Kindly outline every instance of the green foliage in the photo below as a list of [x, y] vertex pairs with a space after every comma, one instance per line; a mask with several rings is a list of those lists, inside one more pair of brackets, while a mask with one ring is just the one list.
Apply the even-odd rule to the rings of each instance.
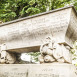
[[77, 60], [76, 62], [77, 58], [77, 41], [75, 41], [75, 42], [72, 49], [71, 50], [72, 55], [73, 59], [73, 61], [76, 61], [75, 65], [77, 66]]
[[30, 52], [32, 53], [28, 53], [28, 55], [31, 55], [33, 61], [34, 60], [36, 62], [38, 62], [38, 57], [40, 54], [40, 52]]
[[4, 22], [9, 21], [23, 17], [36, 14], [47, 11], [59, 8], [69, 5], [71, 5], [71, 4], [75, 6], [76, 10], [77, 8], [77, 0], [0, 0], [0, 20], [2, 20]]

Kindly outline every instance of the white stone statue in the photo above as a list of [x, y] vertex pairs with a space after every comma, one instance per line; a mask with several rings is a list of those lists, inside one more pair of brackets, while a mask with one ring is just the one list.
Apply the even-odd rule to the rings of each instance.
[[43, 54], [47, 54], [45, 55], [49, 54], [47, 55], [52, 55], [52, 51], [53, 49], [51, 39], [50, 37], [46, 38], [45, 42], [43, 43], [45, 44], [42, 44], [40, 48], [40, 52]]
[[44, 56], [43, 55], [39, 55], [38, 59], [40, 63], [44, 63]]
[[57, 61], [55, 62], [60, 62], [65, 63], [63, 62], [67, 63], [71, 63], [72, 62], [71, 55], [71, 54], [69, 50], [70, 50], [70, 47], [66, 45], [65, 45], [62, 43], [60, 44], [56, 42], [54, 38], [51, 39], [51, 37], [48, 37], [48, 39], [47, 37], [44, 43], [45, 44], [42, 44], [40, 48], [41, 58], [39, 57], [40, 64], [41, 63], [53, 62]]
[[11, 64], [15, 63], [16, 59], [15, 55], [12, 53], [7, 52], [6, 59], [6, 63]]
[[52, 56], [48, 55], [47, 54], [44, 58], [44, 60], [46, 63], [50, 62], [51, 63], [55, 61], [55, 60]]
[[16, 59], [15, 55], [12, 53], [7, 52], [6, 49], [6, 45], [4, 44], [3, 43], [0, 47], [1, 48], [0, 53], [0, 63], [5, 64], [6, 63], [11, 64], [15, 63]]

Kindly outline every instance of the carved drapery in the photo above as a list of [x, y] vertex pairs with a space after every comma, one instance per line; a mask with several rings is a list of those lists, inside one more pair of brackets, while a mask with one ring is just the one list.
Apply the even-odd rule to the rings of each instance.
[[40, 52], [41, 54], [38, 58], [41, 64], [42, 63], [47, 63], [58, 62], [67, 63], [71, 63], [72, 61], [70, 50], [70, 47], [68, 45], [64, 45], [63, 43], [60, 44], [56, 42], [54, 38], [49, 37], [47, 38], [46, 39], [43, 44], [42, 44], [40, 48]]

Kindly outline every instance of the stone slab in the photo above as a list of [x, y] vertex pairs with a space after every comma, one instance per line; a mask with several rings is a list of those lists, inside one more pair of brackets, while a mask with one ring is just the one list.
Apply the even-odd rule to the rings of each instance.
[[19, 64], [3, 64], [1, 65], [0, 63], [0, 77], [27, 77], [27, 73], [28, 69], [27, 65], [21, 64], [23, 65]]
[[0, 65], [0, 77], [77, 77], [77, 73], [76, 69], [73, 65], [69, 64], [61, 63], [54, 63], [50, 64], [28, 64], [30, 65], [24, 64], [15, 64], [11, 65], [13, 64], [9, 65]]
[[[8, 51], [19, 52], [22, 53], [22, 52], [27, 52], [27, 51], [38, 51], [40, 46], [42, 44], [46, 37], [50, 36], [56, 38], [57, 42], [59, 42], [59, 43], [68, 43], [68, 45], [72, 46], [74, 40], [75, 41], [77, 39], [76, 37], [72, 37], [72, 39], [70, 38], [72, 34], [73, 36], [77, 33], [76, 27], [77, 27], [77, 25], [76, 26], [77, 22], [76, 21], [74, 21], [74, 18], [72, 16], [75, 16], [75, 19], [77, 20], [76, 13], [75, 10], [72, 7], [70, 7], [69, 8], [68, 7], [63, 9], [59, 9], [60, 10], [52, 11], [47, 13], [44, 13], [44, 14], [39, 14], [39, 15], [33, 16], [29, 18], [27, 17], [27, 18], [25, 18], [23, 20], [19, 20], [20, 21], [12, 22], [7, 24], [7, 23], [4, 23], [4, 24], [0, 25], [0, 45], [2, 45], [2, 44], [6, 44], [7, 48]], [[72, 17], [73, 19], [72, 19], [74, 22], [73, 24], [71, 24], [71, 26], [69, 24], [70, 23], [70, 19]], [[73, 26], [74, 28], [73, 30], [71, 30]], [[76, 32], [74, 33], [73, 30], [75, 30]], [[70, 38], [70, 43], [69, 43], [69, 38]], [[70, 12], [73, 11], [73, 13]], [[71, 30], [71, 33], [69, 32]], [[74, 15], [71, 14], [74, 14]], [[76, 24], [74, 25], [74, 24]], [[68, 27], [68, 26], [70, 26]], [[68, 35], [68, 34], [70, 34]], [[75, 27], [74, 27], [75, 26]], [[74, 39], [73, 39], [74, 38]]]
[[56, 64], [53, 63], [51, 64], [46, 64], [45, 66], [45, 64], [38, 66], [40, 65], [35, 65], [30, 67], [29, 76], [27, 77], [32, 77], [30, 76], [35, 77], [76, 77], [77, 76], [75, 72], [76, 72], [75, 67], [69, 64], [58, 64], [54, 63]]

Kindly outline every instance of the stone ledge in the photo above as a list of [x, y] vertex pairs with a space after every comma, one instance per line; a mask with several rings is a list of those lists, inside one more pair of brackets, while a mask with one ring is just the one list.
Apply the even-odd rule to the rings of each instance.
[[76, 77], [76, 75], [77, 77], [75, 68], [72, 64], [60, 63], [52, 63], [50, 64], [0, 64], [0, 77]]

